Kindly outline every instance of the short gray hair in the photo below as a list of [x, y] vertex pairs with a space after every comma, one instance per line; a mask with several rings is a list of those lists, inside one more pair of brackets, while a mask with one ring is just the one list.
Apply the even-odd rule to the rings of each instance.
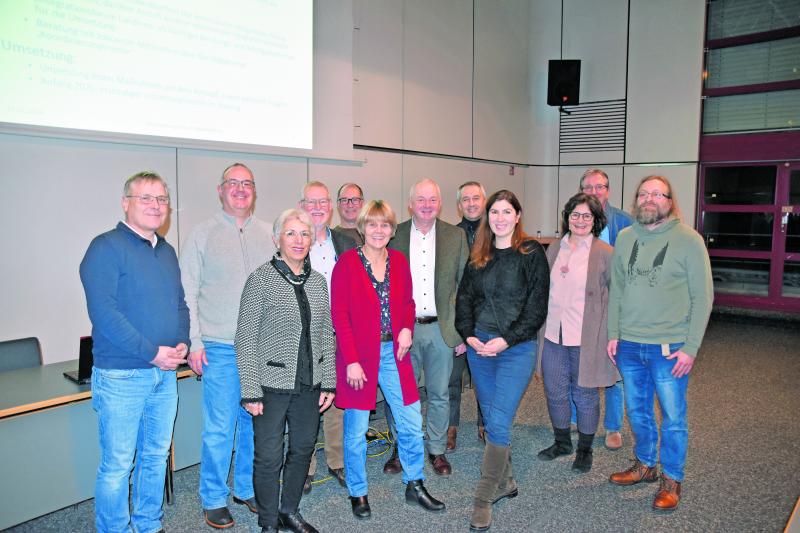
[[437, 182], [432, 179], [428, 178], [423, 179], [418, 181], [414, 183], [411, 187], [409, 191], [409, 201], [413, 200], [414, 196], [414, 192], [417, 186], [427, 183], [431, 184], [436, 188], [437, 194], [441, 201], [441, 191], [440, 187]]
[[457, 203], [461, 204], [460, 203], [462, 197], [463, 189], [469, 186], [477, 186], [480, 190], [483, 197], [486, 198], [485, 190], [483, 186], [480, 182], [476, 181], [467, 181], [459, 186], [457, 193]]
[[254, 175], [251, 169], [242, 163], [237, 162], [230, 165], [223, 170], [220, 180], [220, 184], [223, 184], [226, 179], [228, 172], [234, 168], [239, 167], [244, 169], [250, 174], [251, 180], [254, 180]]
[[154, 171], [141, 171], [126, 179], [123, 190], [124, 196], [130, 196], [133, 184], [141, 182], [156, 182], [162, 184], [166, 192], [166, 195], [169, 196], [169, 188], [166, 182], [159, 174]]
[[290, 208], [280, 213], [273, 223], [273, 237], [275, 241], [279, 241], [282, 232], [286, 223], [291, 220], [296, 219], [308, 227], [312, 237], [311, 244], [314, 244], [316, 236], [313, 223], [310, 216], [306, 211], [296, 208]]
[[606, 180], [606, 188], [610, 188], [610, 180], [607, 174], [603, 170], [596, 168], [590, 168], [585, 171], [582, 175], [580, 179], [579, 185], [579, 189], [582, 193], [584, 180], [588, 177], [595, 174], [600, 175]]

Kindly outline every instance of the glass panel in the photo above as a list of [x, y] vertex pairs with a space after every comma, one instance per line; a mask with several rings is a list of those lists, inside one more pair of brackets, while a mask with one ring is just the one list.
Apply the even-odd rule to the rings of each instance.
[[788, 297], [800, 297], [800, 262], [794, 261], [787, 261], [784, 265], [784, 269], [782, 289], [782, 295]]
[[788, 215], [788, 218], [786, 230], [786, 252], [789, 253], [800, 252], [800, 213], [793, 213]]
[[709, 204], [732, 204], [743, 205], [766, 204], [770, 205], [774, 203], [776, 176], [777, 170], [775, 166], [749, 166], [745, 167], [707, 167], [705, 171], [705, 180], [704, 203]]
[[793, 26], [797, 24], [800, 17], [800, 3], [795, 0], [716, 0], [708, 3], [708, 25], [707, 34], [708, 39], [715, 39], [761, 32]]
[[776, 82], [800, 79], [800, 37], [711, 50], [707, 53], [706, 64], [707, 75], [705, 85], [708, 88], [728, 87]]
[[714, 282], [714, 289], [716, 293], [768, 296], [769, 282], [770, 261], [766, 259], [744, 259], [711, 257], [712, 274]]
[[800, 170], [794, 170], [790, 172], [790, 184], [789, 203], [792, 205], [800, 205]]
[[728, 249], [758, 251], [770, 251], [772, 247], [773, 213], [714, 213], [704, 212], [703, 231], [708, 249]]
[[740, 132], [766, 130], [789, 130], [800, 129], [800, 89], [783, 91], [725, 96], [710, 97], [705, 100], [703, 106], [703, 133]]

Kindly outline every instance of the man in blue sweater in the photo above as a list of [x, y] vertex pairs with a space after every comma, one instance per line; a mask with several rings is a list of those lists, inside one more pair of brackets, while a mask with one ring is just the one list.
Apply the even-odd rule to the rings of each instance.
[[[580, 190], [598, 199], [603, 207], [607, 222], [601, 233], [599, 238], [613, 247], [619, 232], [632, 224], [632, 217], [627, 213], [611, 205], [608, 200], [610, 183], [608, 175], [602, 170], [595, 168], [590, 168], [583, 173], [580, 182]], [[624, 393], [623, 382], [619, 381], [614, 385], [605, 389], [605, 407], [604, 426], [606, 431], [605, 440], [605, 446], [611, 450], [619, 450], [622, 446], [621, 430], [624, 416]]]
[[[186, 305], [175, 251], [156, 231], [164, 222], [170, 209], [166, 182], [155, 172], [140, 172], [126, 180], [122, 202], [125, 218], [116, 228], [93, 239], [79, 267], [92, 327], [94, 366], [92, 376], [93, 406], [98, 415], [100, 454], [95, 491], [96, 529], [101, 532], [120, 531], [155, 532], [161, 530], [165, 470], [177, 408], [176, 368], [186, 360], [189, 338], [189, 313]], [[129, 480], [135, 455], [136, 461], [133, 482], [132, 513], [129, 508]]]

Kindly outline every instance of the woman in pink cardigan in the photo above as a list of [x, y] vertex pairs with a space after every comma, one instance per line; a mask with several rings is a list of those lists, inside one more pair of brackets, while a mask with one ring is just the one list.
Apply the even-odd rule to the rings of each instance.
[[357, 219], [357, 229], [364, 237], [364, 245], [346, 252], [339, 257], [332, 274], [331, 291], [332, 318], [337, 340], [337, 406], [344, 410], [344, 456], [345, 476], [354, 516], [360, 519], [368, 519], [372, 513], [367, 498], [368, 488], [365, 465], [367, 444], [365, 438], [368, 427], [370, 410], [375, 409], [378, 384], [395, 417], [399, 455], [403, 468], [406, 501], [430, 511], [442, 511], [446, 506], [429, 494], [423, 484], [424, 453], [421, 408], [411, 360], [407, 355], [411, 345], [415, 316], [411, 275], [408, 262], [403, 253], [386, 248], [397, 227], [396, 215], [387, 203], [378, 200], [370, 202], [363, 207]]

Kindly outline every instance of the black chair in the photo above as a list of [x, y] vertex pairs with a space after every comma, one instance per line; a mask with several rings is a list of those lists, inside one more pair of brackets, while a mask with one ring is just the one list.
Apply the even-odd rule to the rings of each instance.
[[42, 364], [40, 343], [37, 337], [30, 337], [28, 338], [17, 339], [0, 342], [0, 371], [8, 371], [39, 366]]

